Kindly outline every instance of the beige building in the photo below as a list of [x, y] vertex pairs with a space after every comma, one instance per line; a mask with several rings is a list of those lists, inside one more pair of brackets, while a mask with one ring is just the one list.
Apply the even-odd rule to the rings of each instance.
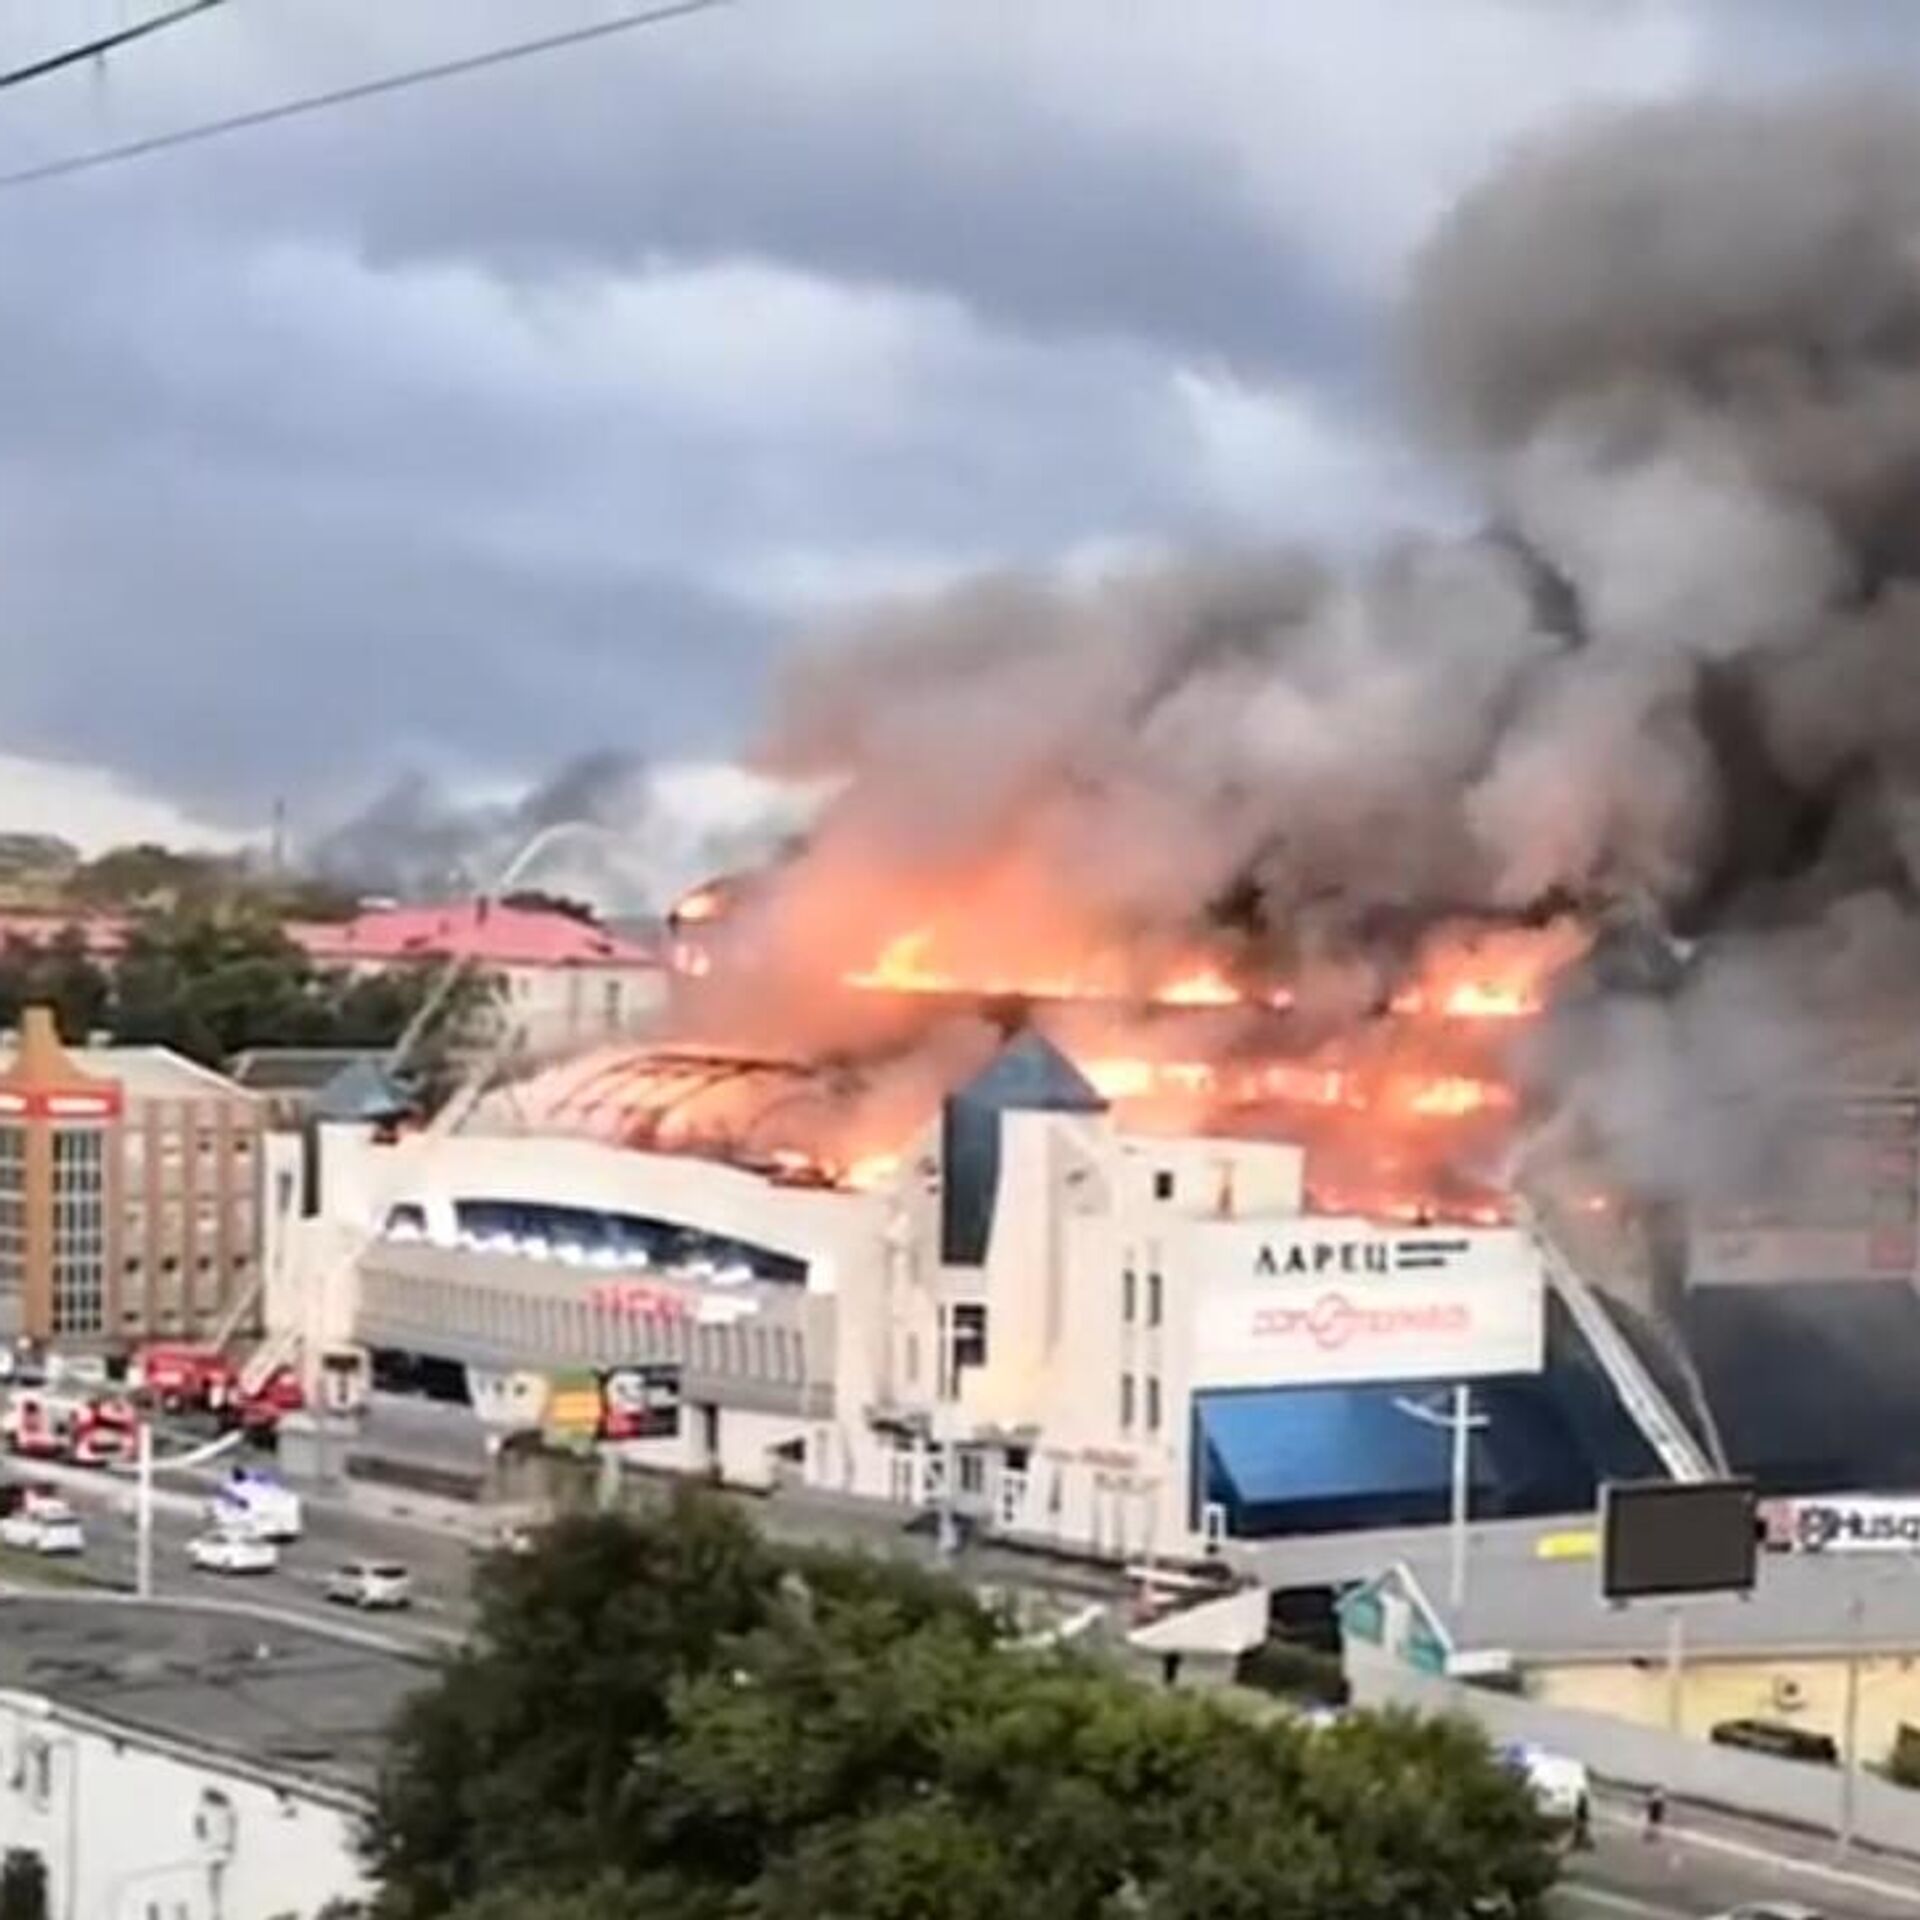
[[197, 1337], [213, 1332], [254, 1289], [265, 1242], [266, 1176], [262, 1105], [226, 1078], [162, 1047], [64, 1048], [46, 1009], [29, 1009], [10, 1060], [0, 1072], [0, 1335], [111, 1347], [153, 1337]]
[[1762, 1556], [1754, 1593], [1608, 1606], [1594, 1561], [1531, 1558], [1524, 1543], [1510, 1538], [1477, 1544], [1465, 1605], [1448, 1606], [1444, 1547], [1438, 1544], [1346, 1596], [1341, 1615], [1349, 1672], [1384, 1663], [1428, 1674], [1498, 1680], [1509, 1691], [1544, 1708], [1570, 1710], [1704, 1742], [1722, 1723], [1750, 1719], [1825, 1737], [1871, 1766], [1886, 1761], [1903, 1726], [1920, 1727], [1920, 1584], [1912, 1557], [1900, 1552], [1770, 1553]]

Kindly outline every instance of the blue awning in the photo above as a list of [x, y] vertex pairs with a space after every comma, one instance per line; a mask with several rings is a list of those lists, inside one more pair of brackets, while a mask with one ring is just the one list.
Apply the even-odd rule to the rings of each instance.
[[[1230, 1532], [1245, 1539], [1273, 1533], [1435, 1524], [1445, 1519], [1451, 1502], [1450, 1382], [1415, 1382], [1204, 1393], [1194, 1397], [1196, 1502], [1225, 1508]], [[1563, 1384], [1543, 1376], [1482, 1381], [1474, 1387], [1473, 1410], [1485, 1421], [1470, 1437], [1469, 1468], [1474, 1510], [1481, 1518], [1570, 1511], [1590, 1504], [1605, 1467], [1587, 1442]]]
[[1451, 1481], [1449, 1432], [1401, 1410], [1403, 1404], [1430, 1405], [1444, 1419], [1447, 1403], [1430, 1387], [1341, 1386], [1204, 1394], [1195, 1400], [1199, 1434], [1208, 1458], [1209, 1480], [1224, 1485], [1233, 1505], [1264, 1506], [1278, 1502], [1362, 1499], [1447, 1489]]

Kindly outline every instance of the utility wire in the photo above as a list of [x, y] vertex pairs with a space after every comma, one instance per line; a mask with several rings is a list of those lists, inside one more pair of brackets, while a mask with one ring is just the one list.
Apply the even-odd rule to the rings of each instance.
[[732, 0], [672, 0], [591, 24], [428, 65], [398, 71], [326, 91], [123, 143], [52, 160], [0, 175], [0, 192], [78, 174], [368, 99], [508, 65], [523, 59], [566, 49], [726, 6]]
[[0, 73], [0, 92], [104, 55], [120, 47], [162, 31], [223, 4], [226, 0], [188, 0], [168, 11], [60, 51], [14, 69]]

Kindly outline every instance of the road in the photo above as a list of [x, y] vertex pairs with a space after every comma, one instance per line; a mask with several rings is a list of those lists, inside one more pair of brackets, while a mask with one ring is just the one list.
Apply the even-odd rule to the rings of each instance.
[[1755, 1900], [1795, 1901], [1828, 1920], [1907, 1920], [1920, 1914], [1920, 1874], [1901, 1864], [1857, 1853], [1841, 1860], [1831, 1842], [1725, 1817], [1679, 1809], [1658, 1843], [1647, 1843], [1635, 1808], [1603, 1800], [1597, 1814], [1594, 1852], [1573, 1856], [1551, 1906], [1559, 1920], [1697, 1920]]
[[[415, 1600], [411, 1610], [374, 1615], [383, 1636], [431, 1651], [458, 1643], [471, 1619], [469, 1582], [474, 1554], [467, 1542], [393, 1519], [307, 1502], [303, 1538], [282, 1547], [277, 1572], [242, 1576], [211, 1574], [193, 1568], [186, 1557], [187, 1542], [205, 1527], [204, 1510], [209, 1491], [174, 1482], [155, 1489], [153, 1569], [156, 1596], [247, 1601], [323, 1622], [338, 1622], [343, 1612], [324, 1599], [326, 1573], [338, 1564], [363, 1559], [398, 1561], [413, 1573]], [[133, 1589], [137, 1572], [136, 1490], [125, 1478], [98, 1470], [20, 1463], [14, 1477], [51, 1481], [81, 1516], [86, 1533], [85, 1553], [61, 1566], [105, 1586]], [[7, 1571], [16, 1577], [33, 1570], [23, 1555], [8, 1554]]]

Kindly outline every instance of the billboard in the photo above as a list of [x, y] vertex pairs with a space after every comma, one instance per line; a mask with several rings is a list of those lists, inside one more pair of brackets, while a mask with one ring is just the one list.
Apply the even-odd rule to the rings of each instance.
[[607, 1371], [602, 1380], [602, 1436], [609, 1441], [652, 1440], [676, 1438], [680, 1430], [681, 1370], [678, 1365], [660, 1364], [622, 1367]]
[[1790, 1499], [1766, 1503], [1768, 1545], [1799, 1552], [1889, 1552], [1920, 1553], [1920, 1496], [1840, 1496]]
[[1610, 1483], [1602, 1489], [1601, 1514], [1602, 1593], [1609, 1601], [1750, 1591], [1755, 1584], [1761, 1518], [1754, 1483], [1742, 1479], [1688, 1483], [1660, 1481]]
[[1478, 1378], [1540, 1371], [1544, 1356], [1544, 1275], [1531, 1238], [1515, 1230], [1397, 1230], [1341, 1221], [1320, 1221], [1264, 1231], [1241, 1225], [1198, 1228], [1191, 1243], [1196, 1259], [1193, 1382], [1196, 1389]]

